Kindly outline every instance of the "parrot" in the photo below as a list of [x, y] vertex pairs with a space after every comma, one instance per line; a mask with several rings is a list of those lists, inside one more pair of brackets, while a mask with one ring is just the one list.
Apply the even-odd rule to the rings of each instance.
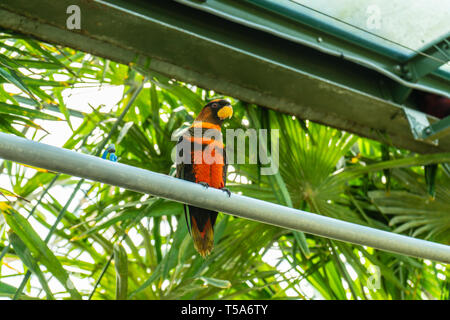
[[[193, 123], [178, 140], [176, 148], [177, 155], [176, 172], [176, 177], [185, 180], [200, 184], [206, 188], [210, 187], [222, 190], [231, 196], [230, 191], [225, 187], [226, 183], [227, 167], [225, 151], [222, 138], [221, 127], [224, 121], [231, 118], [233, 113], [233, 109], [229, 101], [222, 99], [215, 99], [206, 104], [195, 119]], [[205, 258], [212, 252], [214, 241], [214, 226], [218, 213], [214, 211], [189, 205], [184, 205], [184, 211], [188, 229], [194, 242], [194, 247], [201, 256]]]

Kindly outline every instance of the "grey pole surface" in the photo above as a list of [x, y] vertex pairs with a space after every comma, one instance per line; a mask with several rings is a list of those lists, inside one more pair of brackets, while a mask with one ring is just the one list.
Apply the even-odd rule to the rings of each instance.
[[200, 185], [157, 173], [119, 163], [109, 161], [96, 157], [36, 142], [5, 133], [0, 133], [0, 157], [5, 159], [108, 184], [118, 186], [123, 188], [205, 208], [289, 229], [296, 230], [338, 240], [371, 247], [396, 253], [438, 261], [450, 264], [450, 246], [405, 236], [347, 222], [299, 210], [251, 198], [234, 194], [228, 197], [226, 193], [213, 188], [206, 189]]

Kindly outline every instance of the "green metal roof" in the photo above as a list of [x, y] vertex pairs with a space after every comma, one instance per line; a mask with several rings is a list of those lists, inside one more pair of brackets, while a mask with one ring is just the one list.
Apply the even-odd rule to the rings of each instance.
[[[409, 4], [401, 0], [361, 0], [357, 1], [347, 0], [334, 1], [320, 0], [210, 0], [206, 1], [184, 0], [174, 0], [186, 5], [243, 25], [270, 33], [294, 42], [300, 43], [331, 55], [338, 56], [386, 75], [403, 86], [430, 92], [449, 97], [450, 75], [450, 2], [435, 0], [419, 0]], [[404, 102], [412, 90], [405, 90], [394, 99], [398, 102]]]
[[[253, 103], [391, 144], [422, 153], [450, 151], [450, 135], [440, 136], [438, 142], [416, 139], [422, 135], [411, 132], [411, 123], [435, 123], [439, 119], [418, 111], [422, 119], [416, 120], [414, 114], [406, 111], [420, 108], [409, 93], [419, 90], [450, 97], [450, 76], [442, 61], [449, 61], [448, 33], [444, 35], [445, 28], [433, 34], [424, 45], [412, 53], [375, 34], [362, 31], [360, 26], [349, 26], [349, 16], [358, 17], [358, 9], [352, 14], [336, 10], [337, 17], [331, 17], [332, 11], [319, 13], [317, 9], [309, 8], [296, 2], [285, 0], [178, 0], [174, 1], [140, 0], [38, 0], [2, 0], [0, 4], [0, 27], [31, 35], [42, 40], [60, 44], [124, 63], [132, 62], [144, 72], [156, 72]], [[68, 30], [66, 26], [66, 10], [69, 5], [78, 5], [82, 11], [81, 30]], [[331, 3], [318, 8], [331, 10]], [[439, 3], [438, 12], [448, 10]], [[372, 4], [379, 4], [383, 10], [382, 2], [373, 0]], [[400, 35], [394, 42], [402, 40]], [[415, 46], [409, 42], [404, 45]]]

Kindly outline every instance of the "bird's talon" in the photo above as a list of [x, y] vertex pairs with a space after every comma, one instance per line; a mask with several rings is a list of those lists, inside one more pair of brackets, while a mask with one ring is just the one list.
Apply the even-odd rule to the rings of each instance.
[[205, 182], [199, 182], [199, 184], [206, 188], [209, 188], [209, 184]]
[[231, 193], [229, 189], [225, 188], [223, 188], [219, 189], [227, 193], [229, 198], [230, 196], [231, 198]]

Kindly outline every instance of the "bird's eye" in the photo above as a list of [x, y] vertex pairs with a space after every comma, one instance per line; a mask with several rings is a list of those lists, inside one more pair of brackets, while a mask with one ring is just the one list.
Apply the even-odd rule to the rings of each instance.
[[217, 108], [218, 106], [218, 104], [217, 103], [213, 103], [212, 106], [213, 108]]

